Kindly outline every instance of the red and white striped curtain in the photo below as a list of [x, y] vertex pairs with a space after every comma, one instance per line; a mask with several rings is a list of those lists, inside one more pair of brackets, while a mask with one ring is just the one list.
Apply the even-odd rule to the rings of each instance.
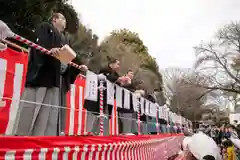
[[5, 49], [7, 50], [0, 51], [0, 134], [12, 135], [13, 131], [14, 125], [18, 109], [20, 97], [23, 91], [25, 83], [27, 69], [28, 57], [24, 52], [18, 52], [9, 48]]
[[110, 125], [109, 130], [109, 135], [117, 135], [119, 134], [118, 121], [117, 107], [116, 100], [114, 100], [114, 103], [111, 115], [111, 118], [109, 120], [109, 127]]
[[86, 132], [86, 125], [87, 115], [87, 111], [84, 107], [84, 94], [86, 81], [85, 77], [80, 75], [81, 76], [78, 76], [74, 84], [72, 84], [69, 91], [67, 92], [66, 99], [67, 104], [66, 105], [66, 116], [67, 116], [66, 120], [65, 135], [84, 135]]

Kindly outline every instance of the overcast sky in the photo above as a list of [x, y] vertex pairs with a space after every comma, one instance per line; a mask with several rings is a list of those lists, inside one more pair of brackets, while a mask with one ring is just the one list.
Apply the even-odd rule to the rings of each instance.
[[161, 69], [169, 67], [177, 67], [186, 68], [191, 67], [194, 61], [195, 57], [192, 47], [200, 43], [201, 40], [210, 40], [219, 27], [221, 27], [232, 20], [240, 20], [240, 0], [72, 0], [72, 3], [81, 15], [82, 22], [87, 25], [102, 39], [110, 32], [114, 29], [123, 28], [127, 28], [135, 32], [138, 32], [141, 38], [149, 49], [150, 54], [156, 58]]

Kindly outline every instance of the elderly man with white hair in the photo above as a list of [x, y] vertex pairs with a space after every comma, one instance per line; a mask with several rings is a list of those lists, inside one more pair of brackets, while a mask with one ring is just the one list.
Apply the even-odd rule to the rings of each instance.
[[[213, 139], [202, 132], [201, 132], [185, 137], [182, 144], [182, 148], [183, 150], [180, 156], [181, 158], [183, 160], [222, 160], [220, 153], [220, 149], [219, 148]], [[176, 158], [179, 159], [181, 159], [180, 158]]]

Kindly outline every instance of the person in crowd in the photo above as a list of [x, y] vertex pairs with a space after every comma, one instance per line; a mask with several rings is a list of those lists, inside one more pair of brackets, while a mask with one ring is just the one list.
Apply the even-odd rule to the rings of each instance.
[[[63, 14], [59, 13], [54, 13], [50, 19], [50, 23], [46, 22], [41, 23], [37, 28], [35, 32], [36, 34], [36, 43], [45, 48], [50, 50], [53, 57], [45, 54], [33, 48], [30, 51], [26, 82], [25, 88], [21, 99], [25, 101], [29, 101], [32, 103], [22, 102], [20, 103], [19, 110], [16, 121], [15, 130], [15, 135], [32, 136], [30, 135], [37, 136], [35, 135], [42, 136], [56, 136], [60, 132], [62, 132], [58, 130], [58, 122], [60, 114], [58, 106], [60, 105], [65, 106], [65, 104], [63, 104], [61, 99], [66, 99], [60, 96], [69, 89], [71, 83], [74, 83], [76, 77], [79, 73], [79, 70], [72, 67], [68, 65], [63, 65], [59, 60], [54, 57], [59, 57], [60, 48], [64, 45], [69, 43], [68, 39], [65, 37], [64, 32], [66, 25], [66, 20]], [[80, 59], [78, 56], [72, 61], [79, 64], [81, 64]], [[81, 65], [82, 70], [86, 71], [88, 66]], [[61, 123], [63, 122], [64, 117], [60, 117]]]
[[216, 138], [217, 134], [216, 131], [216, 127], [212, 127], [214, 128], [211, 128], [210, 135], [212, 137], [215, 142], [216, 142]]
[[239, 138], [237, 134], [232, 134], [230, 138], [231, 142], [233, 143], [236, 150], [234, 151], [236, 151], [236, 155], [239, 160], [240, 158], [240, 142]]
[[122, 81], [121, 86], [131, 91], [132, 92], [134, 92], [136, 89], [134, 83], [133, 84], [134, 72], [130, 69], [129, 69], [124, 77], [125, 77], [125, 81]]
[[99, 74], [104, 74], [106, 76], [107, 80], [108, 80], [113, 83], [119, 84], [120, 85], [125, 84], [126, 81], [128, 81], [128, 77], [124, 76], [120, 76], [118, 73], [118, 72], [120, 68], [120, 61], [118, 59], [111, 57], [107, 57], [108, 61], [108, 65], [107, 66], [100, 69]]
[[219, 130], [218, 134], [216, 138], [217, 138], [217, 143], [220, 144], [221, 144], [221, 143], [224, 138], [224, 127], [220, 127]]
[[206, 128], [206, 133], [208, 136], [212, 136], [211, 135], [212, 128], [211, 125], [208, 125]]
[[231, 136], [231, 129], [228, 127], [226, 127], [224, 131], [224, 138], [229, 139]]
[[202, 132], [200, 132], [184, 138], [183, 143], [183, 153], [180, 155], [182, 160], [220, 160], [222, 159], [220, 153], [220, 151], [217, 145], [213, 139]]
[[222, 143], [223, 145], [223, 153], [222, 151], [223, 155], [223, 160], [237, 160], [237, 159], [233, 143], [230, 141], [232, 140], [226, 139], [225, 140], [224, 139]]
[[220, 144], [219, 137], [220, 132], [220, 128], [216, 126], [215, 130], [216, 134], [215, 140], [217, 144]]
[[230, 131], [231, 136], [238, 137], [239, 137], [237, 132], [237, 128], [233, 125], [232, 124], [229, 128], [229, 133]]

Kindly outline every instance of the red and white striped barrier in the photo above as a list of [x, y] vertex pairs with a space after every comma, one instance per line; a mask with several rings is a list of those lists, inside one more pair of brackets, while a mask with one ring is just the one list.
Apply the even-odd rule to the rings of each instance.
[[[63, 136], [59, 137], [0, 137], [0, 160], [59, 160], [77, 159], [92, 160], [104, 159], [109, 160], [136, 160], [140, 159], [145, 160], [153, 160], [158, 159], [165, 160], [166, 158], [178, 153], [183, 136], [181, 135], [161, 134], [159, 135], [151, 136], [147, 135], [131, 136], [88, 136], [67, 137]], [[17, 113], [20, 96], [24, 88], [28, 59], [27, 55], [22, 52], [17, 52], [8, 48], [4, 51], [0, 51], [0, 130], [0, 134], [12, 135], [15, 119]], [[79, 77], [72, 86], [66, 97], [67, 101], [67, 119], [65, 133], [67, 135], [81, 135], [85, 134], [86, 128], [86, 111], [84, 108], [84, 95], [85, 81], [84, 77]], [[116, 117], [110, 120], [110, 135], [118, 135], [116, 116], [116, 105], [113, 110], [112, 117]]]
[[141, 136], [110, 136], [106, 137], [102, 136], [78, 137], [22, 137], [4, 137], [0, 138], [0, 159], [3, 160], [82, 160], [140, 160], [138, 159], [147, 160], [164, 160], [168, 157], [172, 156], [178, 152], [180, 148], [179, 144], [182, 140], [184, 136], [165, 134], [167, 135]]
[[87, 111], [84, 107], [84, 98], [85, 80], [86, 82], [85, 77], [81, 76], [80, 76], [76, 79], [75, 84], [72, 84], [66, 96], [67, 101], [66, 99], [67, 104], [66, 108], [68, 108], [66, 111], [66, 122], [65, 135], [85, 135], [86, 131]]
[[[24, 87], [26, 76], [28, 60], [28, 55], [23, 52], [18, 52], [8, 48], [6, 50], [0, 51], [0, 134], [8, 135], [12, 135], [14, 130], [13, 130], [16, 117], [18, 111], [19, 101], [22, 93], [24, 89]], [[66, 94], [67, 108], [66, 112], [67, 116], [66, 121], [65, 135], [84, 135], [86, 132], [86, 109], [82, 106], [84, 106], [84, 97], [85, 81], [85, 77], [79, 76], [71, 87], [70, 91]]]
[[[0, 51], [0, 102], [0, 134], [6, 134], [8, 135], [12, 133], [18, 109], [19, 102], [21, 93], [22, 93], [24, 87], [26, 76], [27, 67], [28, 59], [28, 55], [22, 52], [17, 52], [11, 49], [7, 48], [6, 50], [2, 51]], [[7, 98], [2, 98], [2, 97], [6, 97]]]

